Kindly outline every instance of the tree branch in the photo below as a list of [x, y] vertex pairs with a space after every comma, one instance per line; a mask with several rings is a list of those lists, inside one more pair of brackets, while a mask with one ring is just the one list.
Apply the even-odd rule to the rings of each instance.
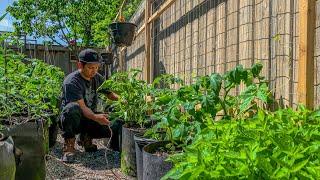
[[68, 46], [70, 46], [70, 41], [68, 37], [66, 35], [63, 29], [63, 27], [61, 23], [61, 20], [59, 15], [57, 15], [58, 19], [58, 23], [61, 31], [63, 35], [63, 37], [67, 42]]

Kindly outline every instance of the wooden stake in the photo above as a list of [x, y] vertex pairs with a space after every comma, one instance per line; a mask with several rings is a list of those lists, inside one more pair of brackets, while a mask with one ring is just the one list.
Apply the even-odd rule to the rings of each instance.
[[299, 65], [298, 74], [298, 99], [299, 103], [306, 105], [307, 108], [313, 109], [314, 105], [314, 50], [315, 28], [315, 17], [316, 19], [315, 12], [315, 0], [299, 0], [299, 18], [300, 26], [299, 24], [300, 29], [299, 38], [299, 62], [298, 67]]
[[150, 49], [151, 51], [150, 45], [151, 47], [151, 39], [150, 34], [151, 29], [150, 27], [150, 23], [148, 23], [148, 20], [150, 16], [151, 8], [151, 4], [150, 0], [146, 0], [145, 9], [145, 53], [144, 70], [144, 79], [147, 83], [151, 83], [151, 56]]

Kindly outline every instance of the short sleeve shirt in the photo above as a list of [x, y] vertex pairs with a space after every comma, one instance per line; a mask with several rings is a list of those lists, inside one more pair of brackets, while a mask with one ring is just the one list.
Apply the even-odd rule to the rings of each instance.
[[90, 81], [83, 78], [78, 70], [68, 75], [65, 79], [63, 83], [62, 90], [62, 102], [61, 106], [62, 108], [67, 104], [71, 102], [75, 102], [83, 98], [85, 103], [88, 108], [89, 108], [93, 111], [95, 111], [97, 107], [98, 99], [97, 89], [104, 81], [105, 80], [103, 76], [98, 73], [93, 77]]

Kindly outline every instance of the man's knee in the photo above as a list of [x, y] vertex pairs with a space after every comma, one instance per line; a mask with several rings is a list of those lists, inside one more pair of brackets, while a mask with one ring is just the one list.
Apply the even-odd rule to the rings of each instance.
[[75, 102], [70, 102], [72, 103], [68, 103], [62, 110], [61, 114], [63, 115], [74, 116], [78, 116], [80, 117], [82, 113], [81, 110], [81, 109], [79, 104]]
[[69, 103], [62, 109], [60, 119], [62, 123], [62, 124], [69, 123], [74, 123], [79, 124], [82, 116], [82, 112], [80, 107], [78, 103], [74, 102], [70, 102], [72, 103]]

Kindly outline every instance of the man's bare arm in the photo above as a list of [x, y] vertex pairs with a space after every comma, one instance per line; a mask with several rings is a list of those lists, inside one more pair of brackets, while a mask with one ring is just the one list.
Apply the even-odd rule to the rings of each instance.
[[95, 114], [91, 109], [87, 107], [83, 99], [78, 100], [77, 102], [79, 105], [82, 111], [84, 116], [89, 119], [93, 120], [103, 125], [109, 125], [110, 123], [108, 119], [107, 120], [107, 115], [105, 114]]

